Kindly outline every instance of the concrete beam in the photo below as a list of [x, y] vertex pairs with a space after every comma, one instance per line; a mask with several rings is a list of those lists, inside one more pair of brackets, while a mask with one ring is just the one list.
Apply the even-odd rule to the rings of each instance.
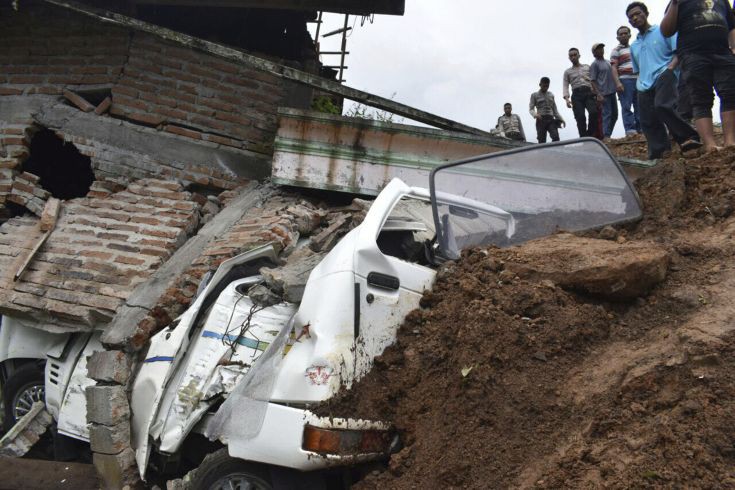
[[302, 84], [411, 119], [434, 127], [484, 136], [490, 136], [488, 133], [479, 129], [366, 92], [346, 86], [334, 81], [255, 56], [239, 50], [152, 24], [120, 14], [61, 0], [45, 0], [47, 3], [71, 10], [94, 18], [101, 22], [148, 33], [164, 40], [204, 52], [239, 64], [250, 68], [268, 72], [280, 78]]
[[150, 160], [151, 156], [157, 161], [164, 163], [176, 163], [184, 168], [186, 164], [209, 165], [220, 170], [224, 170], [234, 176], [250, 179], [261, 179], [270, 175], [270, 157], [246, 151], [206, 145], [201, 142], [193, 142], [151, 129], [124, 122], [117, 119], [99, 116], [92, 113], [86, 113], [62, 103], [55, 96], [8, 96], [0, 98], [0, 118], [10, 118], [20, 114], [31, 115], [38, 124], [53, 130], [58, 130], [69, 136], [77, 136], [122, 150], [117, 158], [140, 162]]
[[[205, 4], [209, 7], [278, 9], [308, 11], [321, 11], [362, 15], [376, 14], [403, 15], [405, 8], [405, 0], [372, 0], [368, 2], [361, 0], [210, 0]], [[201, 0], [134, 0], [133, 3], [137, 5], [193, 6], [202, 6]]]

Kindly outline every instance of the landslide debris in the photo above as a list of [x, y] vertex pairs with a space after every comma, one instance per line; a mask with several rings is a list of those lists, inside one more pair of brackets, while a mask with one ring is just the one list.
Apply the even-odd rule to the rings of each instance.
[[735, 193], [735, 150], [686, 158], [672, 155], [634, 181], [643, 201], [645, 216], [642, 222], [574, 237], [565, 233], [508, 249], [474, 249], [439, 271], [434, 289], [423, 296], [421, 308], [409, 314], [394, 345], [378, 358], [372, 371], [361, 381], [319, 409], [326, 414], [390, 420], [401, 433], [404, 448], [390, 458], [384, 471], [374, 471], [354, 487], [359, 489], [462, 488], [735, 488], [735, 241], [735, 219], [731, 216]]

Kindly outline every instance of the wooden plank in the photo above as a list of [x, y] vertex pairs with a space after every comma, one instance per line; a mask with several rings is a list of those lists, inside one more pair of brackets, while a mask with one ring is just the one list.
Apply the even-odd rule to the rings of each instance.
[[40, 238], [23, 263], [14, 276], [14, 281], [16, 281], [20, 278], [32, 261], [35, 256], [48, 238], [52, 230], [48, 230]]
[[[361, 15], [376, 14], [403, 15], [405, 10], [405, 0], [371, 0], [367, 2], [363, 0], [210, 0], [206, 2], [206, 7], [249, 8], [281, 9], [305, 11], [322, 11]], [[133, 4], [142, 5], [187, 6], [203, 6], [202, 0], [134, 0]]]
[[488, 132], [399, 103], [389, 99], [343, 85], [337, 82], [330, 80], [268, 60], [247, 53], [239, 50], [152, 24], [120, 14], [61, 0], [45, 0], [45, 2], [92, 17], [104, 23], [148, 33], [170, 42], [201, 51], [236, 63], [249, 68], [260, 70], [281, 78], [305, 85], [408, 118], [434, 127], [484, 136], [491, 136]]

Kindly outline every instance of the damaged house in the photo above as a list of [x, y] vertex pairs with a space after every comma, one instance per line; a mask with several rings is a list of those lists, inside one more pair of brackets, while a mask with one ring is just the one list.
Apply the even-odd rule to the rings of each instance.
[[[90, 441], [94, 464], [109, 489], [138, 483], [139, 467], [147, 462], [131, 448], [131, 377], [142, 364], [170, 361], [170, 357], [145, 357], [151, 335], [172, 324], [192, 304], [211, 273], [229, 259], [269, 243], [286, 263], [285, 271], [262, 273], [291, 301], [297, 300], [309, 271], [342, 234], [359, 223], [368, 205], [364, 200], [342, 201], [340, 207], [264, 182], [375, 196], [395, 176], [412, 185], [425, 185], [428, 172], [439, 163], [515, 146], [473, 128], [342, 85], [319, 61], [319, 48], [305, 27], [322, 11], [359, 15], [403, 13], [403, 0], [384, 0], [368, 3], [352, 0], [217, 0], [206, 5], [186, 0], [130, 0], [123, 2], [26, 1], [0, 3], [0, 220], [0, 359], [6, 395], [5, 411], [6, 427], [33, 409], [33, 402], [44, 399], [62, 437]], [[357, 120], [309, 111], [315, 96], [326, 95], [364, 102], [440, 129]], [[317, 386], [326, 374], [318, 370], [309, 374]], [[162, 472], [170, 461], [149, 462]]]
[[[110, 488], [136, 481], [135, 459], [130, 448], [129, 406], [126, 388], [131, 370], [151, 334], [168, 324], [190, 304], [202, 277], [225, 259], [268, 242], [280, 251], [293, 249], [299, 237], [312, 234], [324, 242], [332, 241], [324, 232], [350, 225], [342, 213], [339, 219], [300, 197], [257, 183], [269, 175], [279, 107], [309, 109], [315, 89], [274, 73], [273, 66], [317, 77], [322, 73], [306, 22], [319, 10], [361, 14], [402, 14], [403, 0], [376, 1], [368, 11], [356, 1], [221, 1], [202, 7], [195, 1], [89, 2], [85, 5], [51, 1], [5, 2], [0, 5], [0, 186], [0, 308], [4, 335], [31, 335], [57, 345], [58, 339], [97, 334], [104, 349], [89, 357], [88, 376], [100, 383], [80, 393], [46, 393], [50, 412], [63, 403], [87, 403], [88, 427], [94, 463]], [[20, 373], [25, 381], [47, 376], [72, 376], [57, 365], [41, 366], [29, 360], [45, 358], [48, 352], [24, 351], [1, 352], [6, 383]], [[196, 47], [209, 42], [231, 54], [230, 59]], [[98, 10], [105, 7], [118, 9], [117, 13]]]

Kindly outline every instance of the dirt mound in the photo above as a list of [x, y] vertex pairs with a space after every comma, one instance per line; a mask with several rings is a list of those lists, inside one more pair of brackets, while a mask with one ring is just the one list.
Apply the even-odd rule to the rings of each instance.
[[[392, 456], [385, 471], [370, 474], [355, 488], [460, 488], [735, 487], [735, 271], [733, 267], [735, 219], [730, 217], [735, 200], [735, 150], [716, 154], [664, 160], [635, 182], [645, 207], [645, 218], [636, 224], [591, 234], [621, 243], [657, 243], [670, 257], [667, 277], [647, 295], [622, 301], [580, 292], [546, 276], [519, 273], [518, 264], [537, 271], [565, 265], [565, 256], [538, 254], [541, 241], [509, 249], [472, 250], [440, 270], [434, 290], [425, 294], [420, 309], [411, 313], [399, 332], [397, 343], [376, 360], [375, 368], [352, 390], [343, 393], [321, 409], [325, 413], [391, 420], [403, 436], [404, 449]], [[600, 252], [593, 243], [586, 251], [591, 257]]]

